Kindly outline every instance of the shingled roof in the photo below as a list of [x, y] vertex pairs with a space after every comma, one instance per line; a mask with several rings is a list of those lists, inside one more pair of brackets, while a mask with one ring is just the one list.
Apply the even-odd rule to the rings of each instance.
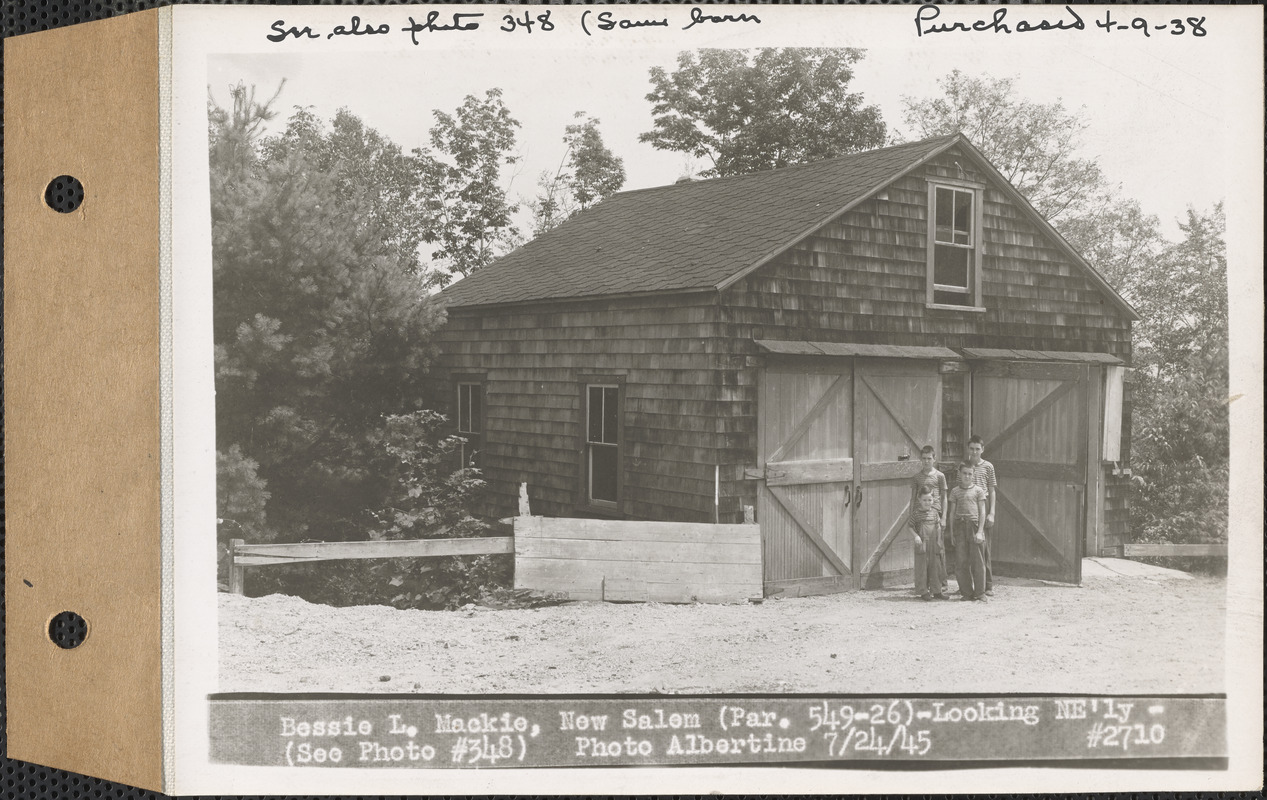
[[[901, 176], [959, 143], [1010, 189], [1006, 182], [965, 138], [956, 134], [849, 155], [830, 160], [736, 176], [618, 193], [444, 290], [440, 295], [449, 308], [653, 292], [662, 293], [725, 287]], [[1015, 197], [1132, 317], [1135, 312], [1015, 192]]]
[[780, 250], [912, 167], [949, 145], [957, 137], [949, 136], [849, 155], [817, 163], [736, 176], [618, 193], [447, 288], [441, 295], [449, 307], [644, 292], [680, 291], [712, 287]]

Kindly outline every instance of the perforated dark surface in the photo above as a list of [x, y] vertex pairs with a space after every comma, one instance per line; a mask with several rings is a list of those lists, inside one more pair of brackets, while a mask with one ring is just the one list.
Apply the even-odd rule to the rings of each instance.
[[84, 188], [82, 184], [77, 178], [67, 175], [62, 175], [50, 182], [46, 189], [45, 196], [45, 203], [55, 210], [61, 213], [70, 213], [79, 208], [84, 198]]
[[80, 615], [70, 611], [65, 611], [56, 615], [50, 622], [48, 632], [49, 638], [62, 649], [74, 649], [83, 643], [87, 635], [88, 630], [86, 622]]

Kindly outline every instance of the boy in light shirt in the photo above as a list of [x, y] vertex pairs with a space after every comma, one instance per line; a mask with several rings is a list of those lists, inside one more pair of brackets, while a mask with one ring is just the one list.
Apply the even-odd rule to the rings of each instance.
[[972, 464], [964, 463], [958, 467], [958, 485], [950, 491], [947, 514], [952, 521], [959, 587], [963, 600], [985, 601], [985, 567], [984, 562], [986, 502], [986, 493], [974, 483], [974, 470]]

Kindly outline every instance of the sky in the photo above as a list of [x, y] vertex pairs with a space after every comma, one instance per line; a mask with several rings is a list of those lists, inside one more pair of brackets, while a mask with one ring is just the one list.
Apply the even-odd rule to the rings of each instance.
[[[675, 41], [604, 49], [590, 46], [467, 48], [314, 53], [258, 52], [212, 55], [207, 62], [210, 97], [224, 104], [229, 86], [242, 81], [268, 93], [287, 80], [278, 101], [280, 127], [294, 106], [310, 106], [326, 120], [343, 106], [406, 149], [425, 145], [435, 109], [452, 112], [466, 95], [500, 87], [511, 114], [520, 122], [517, 165], [507, 168], [505, 179], [512, 201], [531, 198], [541, 171], [555, 172], [563, 155], [562, 132], [577, 110], [599, 118], [607, 146], [625, 161], [627, 190], [662, 185], [708, 166], [681, 153], [658, 151], [637, 138], [652, 127], [648, 72], [653, 65], [672, 69], [682, 43]], [[1174, 239], [1188, 206], [1206, 209], [1224, 197], [1231, 170], [1222, 162], [1219, 142], [1231, 120], [1222, 90], [1230, 76], [1225, 49], [1205, 40], [1118, 39], [1108, 46], [1103, 38], [1070, 36], [1031, 42], [995, 39], [970, 48], [963, 39], [921, 40], [917, 50], [907, 38], [877, 37], [866, 43], [866, 56], [856, 65], [853, 89], [880, 108], [892, 134], [906, 135], [902, 121], [903, 99], [935, 97], [938, 80], [956, 68], [972, 75], [1013, 78], [1019, 96], [1042, 103], [1060, 100], [1088, 121], [1079, 155], [1097, 159], [1106, 177], [1162, 221], [1163, 231]]]

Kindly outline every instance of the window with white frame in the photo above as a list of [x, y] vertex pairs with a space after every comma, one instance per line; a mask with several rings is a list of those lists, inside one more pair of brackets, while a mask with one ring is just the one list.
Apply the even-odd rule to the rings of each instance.
[[981, 258], [980, 237], [981, 217], [980, 200], [981, 190], [975, 187], [929, 183], [929, 224], [930, 246], [928, 256], [928, 303], [937, 306], [979, 307], [981, 303], [980, 294], [980, 268]]
[[483, 387], [481, 383], [473, 382], [458, 382], [457, 387], [456, 409], [457, 433], [466, 441], [461, 447], [461, 463], [463, 467], [472, 466], [475, 454], [480, 448], [480, 442], [483, 432]]
[[615, 384], [586, 384], [586, 446], [585, 459], [586, 481], [585, 489], [587, 502], [592, 505], [615, 507], [619, 501], [621, 449], [620, 434], [620, 387]]

